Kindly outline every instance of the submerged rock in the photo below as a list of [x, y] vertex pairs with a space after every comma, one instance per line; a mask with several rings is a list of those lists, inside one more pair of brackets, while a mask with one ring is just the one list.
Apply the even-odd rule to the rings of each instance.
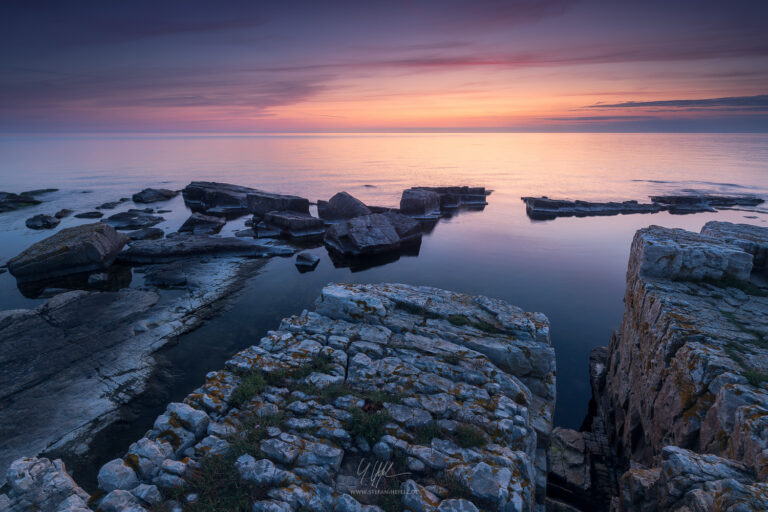
[[194, 211], [227, 216], [232, 215], [242, 215], [248, 213], [248, 203], [246, 198], [247, 194], [258, 191], [252, 188], [224, 183], [200, 181], [193, 181], [182, 190], [184, 201], [187, 206]]
[[154, 240], [159, 239], [164, 237], [165, 235], [164, 231], [159, 228], [152, 227], [148, 228], [145, 228], [130, 232], [125, 234], [129, 237], [129, 239], [134, 241], [141, 240]]
[[28, 228], [37, 230], [46, 229], [52, 229], [58, 226], [60, 222], [59, 218], [53, 216], [42, 214], [38, 214], [26, 220], [25, 224]]
[[142, 210], [131, 209], [125, 212], [121, 212], [113, 215], [102, 221], [112, 226], [116, 229], [125, 230], [135, 230], [153, 226], [165, 220], [163, 217], [154, 215]]
[[127, 240], [126, 236], [115, 231], [111, 226], [100, 223], [94, 223], [63, 229], [57, 233], [33, 245], [15, 257], [8, 261], [8, 269], [19, 280], [38, 280], [70, 274], [107, 268], [115, 259]]
[[145, 284], [162, 288], [168, 288], [181, 287], [187, 284], [187, 278], [182, 265], [179, 261], [167, 264], [158, 265], [148, 268], [144, 274]]
[[230, 237], [216, 237], [200, 235], [184, 235], [175, 237], [156, 240], [144, 240], [135, 242], [118, 256], [118, 261], [129, 264], [141, 264], [161, 262], [182, 258], [194, 256], [218, 254], [219, 255], [239, 255], [249, 257], [261, 257], [293, 254], [293, 250], [287, 247]]
[[[390, 505], [418, 510], [541, 510], [546, 486], [546, 458], [554, 401], [554, 353], [550, 345], [547, 318], [486, 297], [474, 297], [432, 288], [396, 284], [366, 285], [337, 284], [325, 287], [313, 311], [284, 319], [279, 328], [228, 361], [224, 370], [208, 373], [206, 383], [180, 403], [171, 403], [142, 440], [132, 446], [127, 456], [107, 464], [102, 472], [137, 466], [140, 485], [185, 486], [189, 494], [198, 494], [199, 468], [214, 454], [227, 452], [224, 471], [260, 488], [248, 506], [254, 510], [381, 510], [376, 487], [410, 491], [392, 496]], [[397, 464], [383, 477], [359, 471], [383, 456]], [[99, 486], [105, 491], [115, 487], [116, 478]], [[257, 458], [242, 448], [246, 445], [257, 451]]]
[[708, 195], [670, 195], [666, 196], [650, 196], [651, 202], [661, 205], [667, 210], [674, 214], [680, 214], [717, 211], [714, 208], [721, 207], [744, 206], [755, 206], [763, 203], [764, 200], [755, 196], [730, 196]]
[[419, 223], [405, 215], [394, 213], [384, 213], [358, 217], [330, 226], [326, 232], [324, 242], [329, 249], [345, 256], [353, 256], [370, 255], [401, 250], [410, 245], [416, 245], [420, 243], [422, 234]]
[[179, 191], [164, 189], [145, 188], [140, 192], [132, 195], [132, 200], [137, 203], [150, 203], [168, 200], [178, 195]]
[[67, 209], [62, 209], [60, 210], [53, 215], [58, 219], [64, 218], [70, 216], [73, 212], [73, 210]]
[[75, 214], [74, 217], [79, 218], [83, 218], [94, 219], [103, 217], [104, 213], [96, 211], [91, 211], [93, 212], [86, 212]]
[[207, 235], [219, 233], [226, 223], [225, 219], [220, 217], [204, 215], [200, 213], [193, 213], [183, 224], [179, 229], [178, 232], [188, 232], [193, 233], [196, 235]]
[[368, 215], [372, 213], [370, 209], [362, 202], [346, 192], [339, 192], [333, 196], [327, 201], [319, 200], [317, 204], [318, 212], [318, 216], [325, 220], [345, 220], [364, 215]]
[[36, 199], [29, 193], [16, 194], [14, 193], [0, 191], [0, 213], [10, 211], [29, 206], [40, 204], [42, 202]]

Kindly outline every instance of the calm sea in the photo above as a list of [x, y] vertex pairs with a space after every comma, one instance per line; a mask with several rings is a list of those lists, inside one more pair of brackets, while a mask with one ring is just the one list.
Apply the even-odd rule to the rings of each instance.
[[[152, 186], [181, 188], [192, 180], [217, 180], [323, 200], [342, 189], [372, 205], [397, 206], [402, 189], [417, 185], [481, 185], [494, 190], [484, 211], [466, 212], [441, 222], [423, 241], [419, 255], [359, 272], [334, 268], [322, 247], [312, 250], [323, 258], [315, 272], [299, 275], [290, 259], [274, 259], [246, 285], [231, 309], [181, 340], [167, 355], [176, 367], [169, 398], [180, 399], [234, 352], [257, 341], [269, 329], [277, 328], [279, 319], [310, 306], [322, 286], [331, 281], [370, 282], [399, 282], [428, 285], [500, 298], [529, 310], [543, 311], [550, 319], [552, 342], [557, 352], [558, 397], [556, 423], [578, 428], [589, 400], [588, 359], [590, 348], [607, 344], [611, 332], [619, 325], [628, 252], [634, 231], [651, 223], [698, 231], [705, 222], [713, 219], [766, 225], [767, 213], [736, 211], [678, 216], [665, 214], [563, 219], [533, 223], [526, 216], [520, 196], [533, 195], [594, 200], [645, 200], [649, 194], [698, 191], [768, 195], [768, 135], [664, 134], [343, 134], [339, 135], [250, 135], [24, 136], [0, 136], [0, 190], [11, 191], [56, 187], [61, 191], [40, 197], [46, 201], [37, 207], [0, 215], [0, 261], [4, 261], [51, 233], [26, 230], [23, 220], [36, 213], [52, 213], [64, 207], [81, 212]], [[14, 279], [7, 273], [0, 275], [0, 309], [36, 306], [41, 300], [26, 299], [18, 292]], [[179, 197], [167, 204], [173, 211], [159, 227], [175, 231], [189, 213]], [[229, 222], [228, 230], [242, 229], [244, 218]], [[59, 227], [82, 222], [69, 217]], [[138, 435], [149, 426], [136, 424]]]

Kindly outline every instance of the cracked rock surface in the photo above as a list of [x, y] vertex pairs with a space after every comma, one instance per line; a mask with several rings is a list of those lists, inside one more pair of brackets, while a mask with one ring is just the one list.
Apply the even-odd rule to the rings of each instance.
[[103, 466], [98, 476], [103, 495], [90, 505], [118, 511], [150, 506], [145, 497], [163, 497], [153, 510], [194, 509], [194, 505], [217, 503], [221, 510], [285, 511], [308, 510], [365, 511], [391, 510], [432, 511], [498, 510], [543, 511], [547, 455], [554, 406], [555, 366], [547, 319], [542, 314], [526, 312], [501, 301], [429, 288], [394, 284], [368, 285], [333, 284], [324, 288], [314, 310], [284, 319], [279, 328], [233, 357], [223, 370], [208, 373], [206, 383], [180, 403], [170, 404], [145, 437], [130, 446], [126, 455]]

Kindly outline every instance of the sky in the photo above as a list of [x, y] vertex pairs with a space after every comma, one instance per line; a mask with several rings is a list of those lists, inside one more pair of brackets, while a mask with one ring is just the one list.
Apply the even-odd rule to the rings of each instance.
[[757, 0], [580, 1], [576, 0], [299, 1], [107, 0], [5, 0], [0, 3], [0, 132], [177, 132], [627, 131], [768, 132], [768, 2]]

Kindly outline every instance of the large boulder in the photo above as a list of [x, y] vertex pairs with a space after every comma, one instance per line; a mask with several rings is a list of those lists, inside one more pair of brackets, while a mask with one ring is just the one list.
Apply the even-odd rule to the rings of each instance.
[[288, 211], [309, 214], [309, 203], [308, 199], [291, 195], [284, 195], [271, 193], [255, 190], [247, 195], [247, 206], [249, 211], [258, 217], [264, 217], [267, 213], [276, 211], [281, 212]]
[[177, 191], [166, 189], [145, 188], [145, 189], [137, 193], [132, 196], [133, 201], [137, 203], [150, 203], [168, 200], [177, 196], [179, 192]]
[[120, 212], [109, 217], [103, 221], [116, 229], [127, 230], [134, 230], [141, 229], [153, 226], [165, 220], [164, 217], [153, 215], [143, 210], [132, 209], [125, 212]]
[[21, 280], [38, 280], [75, 273], [91, 271], [109, 267], [127, 241], [127, 237], [115, 231], [114, 227], [101, 223], [96, 223], [67, 228], [33, 245], [9, 261], [8, 266], [10, 273]]
[[258, 191], [252, 188], [225, 183], [201, 181], [193, 181], [182, 190], [182, 195], [187, 206], [194, 211], [226, 216], [246, 214], [248, 210], [247, 194]]
[[760, 271], [764, 272], [768, 271], [768, 228], [749, 224], [736, 224], [727, 222], [709, 221], [702, 229], [700, 233], [720, 239], [745, 251], [753, 256], [753, 271]]
[[354, 218], [344, 222], [330, 226], [325, 235], [324, 242], [329, 249], [346, 256], [355, 256], [395, 251], [420, 242], [422, 233], [418, 222], [404, 215], [393, 213], [367, 215]]
[[52, 229], [58, 226], [60, 222], [60, 219], [54, 216], [47, 215], [43, 214], [38, 214], [26, 220], [25, 224], [28, 228], [37, 230], [48, 229]]
[[433, 191], [417, 189], [408, 189], [403, 191], [400, 203], [400, 211], [406, 214], [420, 216], [439, 216], [440, 212], [440, 195]]
[[297, 238], [311, 236], [318, 236], [323, 234], [325, 230], [323, 221], [310, 215], [309, 213], [302, 213], [294, 211], [270, 211], [264, 217], [264, 222], [267, 226], [279, 229], [283, 234], [292, 238]]
[[199, 235], [214, 234], [219, 233], [226, 223], [224, 218], [214, 216], [210, 216], [195, 212], [190, 216], [178, 230], [180, 232], [190, 232]]
[[327, 201], [320, 200], [317, 204], [319, 217], [326, 220], [345, 220], [364, 215], [368, 215], [372, 213], [370, 209], [362, 202], [346, 192], [339, 192], [332, 197]]

